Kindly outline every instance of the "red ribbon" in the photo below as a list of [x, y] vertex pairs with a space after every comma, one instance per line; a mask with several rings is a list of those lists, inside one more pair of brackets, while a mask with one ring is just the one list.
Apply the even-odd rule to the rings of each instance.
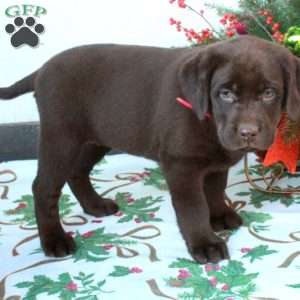
[[[177, 97], [176, 100], [179, 104], [186, 108], [190, 109], [191, 110], [193, 109], [192, 104], [188, 101], [180, 97]], [[207, 112], [205, 115], [205, 118], [208, 119], [212, 117], [210, 113]]]

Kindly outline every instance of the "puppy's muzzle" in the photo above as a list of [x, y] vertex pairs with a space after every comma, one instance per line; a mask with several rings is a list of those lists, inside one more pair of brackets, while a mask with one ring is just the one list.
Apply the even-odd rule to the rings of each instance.
[[254, 124], [244, 123], [245, 124], [240, 124], [238, 128], [238, 133], [240, 138], [242, 142], [245, 147], [251, 147], [256, 144], [255, 143], [260, 130], [258, 126]]

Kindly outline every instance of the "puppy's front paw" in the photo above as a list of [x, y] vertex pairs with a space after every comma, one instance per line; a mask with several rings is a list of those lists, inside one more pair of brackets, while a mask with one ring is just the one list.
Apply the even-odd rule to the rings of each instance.
[[75, 252], [76, 248], [76, 245], [72, 237], [64, 233], [60, 233], [62, 234], [54, 234], [51, 236], [47, 236], [47, 238], [43, 239], [41, 243], [46, 256], [55, 257], [63, 257], [71, 254]]
[[240, 227], [242, 225], [243, 221], [241, 217], [233, 210], [233, 209], [229, 208], [220, 216], [215, 217], [211, 217], [211, 225], [214, 231], [220, 231], [228, 229], [236, 229]]
[[190, 248], [190, 252], [195, 261], [199, 262], [200, 264], [213, 263], [217, 263], [222, 260], [225, 259], [229, 259], [229, 253], [225, 242], [220, 238], [214, 235], [211, 238], [207, 239], [204, 240], [206, 241], [199, 242], [193, 246], [189, 247]]

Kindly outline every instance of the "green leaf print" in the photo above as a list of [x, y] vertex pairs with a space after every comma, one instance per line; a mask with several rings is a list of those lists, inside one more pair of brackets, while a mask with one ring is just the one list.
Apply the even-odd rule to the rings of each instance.
[[144, 179], [144, 185], [150, 185], [155, 187], [159, 189], [160, 190], [168, 190], [168, 187], [165, 179], [159, 166], [155, 168], [145, 168], [146, 171], [148, 176], [145, 176]]
[[[258, 259], [261, 260], [264, 256], [268, 255], [279, 252], [275, 250], [268, 250], [269, 246], [265, 245], [261, 245], [251, 249], [249, 248], [243, 248], [242, 247], [242, 252], [247, 253], [242, 257], [245, 258], [250, 258], [250, 261], [251, 263]], [[243, 250], [244, 249], [244, 252]]]
[[117, 234], [109, 233], [104, 233], [104, 227], [95, 230], [86, 232], [83, 235], [76, 231], [76, 235], [74, 239], [76, 243], [77, 247], [76, 251], [73, 255], [75, 262], [81, 260], [90, 261], [94, 261], [94, 262], [106, 260], [110, 257], [110, 250], [116, 246], [134, 245], [138, 242], [127, 240], [121, 237]]
[[115, 269], [111, 274], [110, 272], [109, 276], [116, 277], [120, 277], [125, 276], [131, 273], [129, 268], [128, 267], [120, 266], [114, 266], [114, 270]]
[[286, 285], [289, 287], [295, 288], [299, 288], [300, 290], [300, 283], [298, 284], [294, 284]]
[[155, 217], [155, 213], [159, 211], [160, 206], [154, 206], [163, 201], [162, 197], [158, 197], [154, 198], [151, 196], [144, 197], [137, 199], [133, 199], [130, 193], [117, 193], [115, 198], [117, 203], [119, 207], [119, 212], [115, 215], [119, 217], [118, 223], [128, 222], [133, 220], [137, 223], [146, 222], [156, 222], [163, 220]]
[[270, 214], [266, 213], [250, 211], [240, 211], [240, 216], [242, 217], [244, 226], [249, 226], [253, 224], [251, 223], [264, 223], [272, 219], [272, 217]]
[[279, 202], [288, 207], [293, 204], [299, 202], [300, 196], [298, 195], [275, 193], [276, 192], [270, 193], [261, 191], [251, 188], [250, 187], [250, 192], [240, 192], [235, 195], [242, 196], [249, 196], [250, 194], [250, 204], [257, 208], [261, 208], [263, 206], [264, 202]]
[[94, 167], [90, 173], [89, 175], [91, 176], [95, 176], [100, 175], [103, 171], [102, 169], [98, 169], [98, 168], [103, 166], [103, 165], [107, 164], [107, 160], [103, 159], [101, 159]]
[[[12, 222], [14, 222], [28, 226], [36, 226], [36, 221], [34, 209], [34, 200], [32, 195], [24, 195], [19, 199], [15, 200], [14, 203], [18, 203], [18, 207], [4, 211], [6, 215], [14, 216], [18, 216], [12, 220]], [[71, 207], [72, 207], [77, 204], [73, 202], [72, 203], [69, 195], [61, 195], [59, 203], [59, 207], [60, 217], [63, 218], [69, 215], [72, 211]]]
[[36, 300], [39, 295], [45, 294], [49, 296], [52, 295], [56, 295], [56, 298], [67, 300], [76, 300], [93, 299], [97, 300], [100, 292], [103, 292], [102, 287], [106, 282], [105, 280], [97, 282], [94, 282], [94, 274], [84, 275], [86, 273], [80, 272], [78, 276], [73, 277], [68, 273], [63, 273], [59, 275], [57, 280], [53, 280], [48, 277], [44, 275], [37, 275], [33, 277], [33, 281], [28, 281], [17, 283], [15, 286], [18, 288], [26, 288], [27, 290], [26, 295], [21, 299], [26, 300]]
[[247, 299], [255, 290], [256, 285], [252, 282], [258, 275], [258, 273], [254, 273], [246, 274], [246, 270], [243, 266], [242, 262], [231, 260], [227, 265], [222, 267], [218, 265], [208, 264], [203, 267], [187, 259], [178, 259], [168, 267], [173, 268], [180, 268], [177, 277], [172, 277], [166, 280], [169, 286], [187, 290], [177, 296], [180, 299], [223, 300], [228, 298]]

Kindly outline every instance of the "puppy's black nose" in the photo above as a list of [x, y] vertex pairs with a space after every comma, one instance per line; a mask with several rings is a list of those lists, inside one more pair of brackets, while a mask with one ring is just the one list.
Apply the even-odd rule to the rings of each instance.
[[239, 133], [241, 138], [246, 141], [250, 141], [254, 139], [257, 135], [259, 131], [259, 127], [253, 124], [241, 124], [239, 127]]

